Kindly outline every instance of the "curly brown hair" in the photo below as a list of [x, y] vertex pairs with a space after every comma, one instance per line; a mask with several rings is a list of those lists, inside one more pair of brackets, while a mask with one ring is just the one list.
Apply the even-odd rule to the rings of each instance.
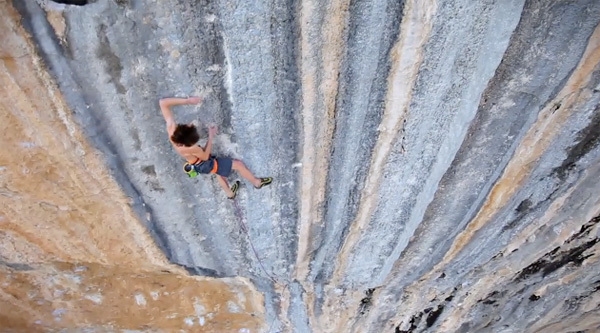
[[191, 147], [199, 141], [200, 137], [197, 130], [196, 126], [192, 124], [178, 124], [175, 130], [171, 136], [171, 139], [174, 143], [183, 145], [187, 147]]

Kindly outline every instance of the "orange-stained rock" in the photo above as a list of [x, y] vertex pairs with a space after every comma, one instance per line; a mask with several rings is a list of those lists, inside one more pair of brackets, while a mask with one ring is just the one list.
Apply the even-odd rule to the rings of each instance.
[[263, 297], [244, 279], [209, 279], [190, 276], [184, 271], [169, 264], [131, 210], [128, 199], [121, 191], [104, 166], [101, 157], [86, 141], [36, 52], [28, 35], [19, 24], [20, 17], [6, 1], [0, 1], [0, 31], [0, 136], [0, 262], [0, 328], [31, 332], [62, 328], [89, 328], [155, 330], [200, 332], [257, 331], [264, 325]]
[[260, 329], [262, 320], [261, 299], [252, 294], [250, 286], [238, 279], [205, 279], [187, 276], [166, 270], [141, 270], [131, 265], [121, 265], [107, 266], [89, 263], [60, 263], [54, 262], [36, 265], [12, 265], [16, 268], [0, 267], [1, 302], [0, 308], [2, 327], [15, 329], [40, 330], [63, 328], [101, 328], [176, 331], [180, 329], [190, 332], [237, 332], [245, 328], [251, 333]]

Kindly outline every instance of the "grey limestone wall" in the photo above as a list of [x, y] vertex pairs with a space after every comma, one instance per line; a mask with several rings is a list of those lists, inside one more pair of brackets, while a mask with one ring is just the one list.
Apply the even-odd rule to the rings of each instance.
[[[182, 1], [98, 0], [80, 7], [30, 0], [14, 1], [43, 58], [92, 143], [98, 148], [149, 230], [170, 261], [204, 277], [248, 277], [265, 296], [269, 332], [542, 332], [593, 331], [600, 326], [597, 316], [598, 180], [600, 92], [600, 2], [592, 0], [562, 1], [509, 0], [505, 1], [354, 1], [332, 0]], [[175, 107], [176, 118], [182, 122], [216, 123], [220, 130], [214, 146], [216, 153], [242, 159], [258, 176], [274, 176], [274, 184], [258, 191], [246, 182], [235, 204], [227, 199], [211, 176], [189, 179], [181, 170], [182, 161], [169, 145], [157, 102], [162, 96], [204, 96], [203, 105]], [[60, 32], [47, 20], [49, 11], [60, 11], [67, 30]]]

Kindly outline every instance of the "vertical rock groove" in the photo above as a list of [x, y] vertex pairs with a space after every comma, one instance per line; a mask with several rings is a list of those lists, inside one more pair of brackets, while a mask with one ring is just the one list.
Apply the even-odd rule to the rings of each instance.
[[[74, 1], [0, 1], [2, 32], [0, 48], [0, 139], [0, 243], [0, 330], [26, 331], [87, 330], [242, 332], [541, 332], [593, 331], [598, 329], [600, 194], [600, 3], [596, 0], [485, 0], [427, 1], [287, 0], [228, 1], [130, 0]], [[235, 202], [229, 201], [211, 174], [189, 179], [181, 170], [182, 159], [171, 149], [157, 101], [164, 96], [202, 96], [203, 104], [173, 107], [178, 123], [198, 122], [202, 146], [206, 141], [208, 123], [220, 127], [212, 148], [216, 155], [240, 159], [258, 176], [272, 176], [274, 183], [259, 190], [244, 180]]]

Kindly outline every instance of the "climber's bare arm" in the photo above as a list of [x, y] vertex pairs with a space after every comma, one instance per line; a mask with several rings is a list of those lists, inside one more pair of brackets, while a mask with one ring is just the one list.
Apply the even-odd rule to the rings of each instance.
[[160, 99], [159, 104], [161, 111], [166, 122], [167, 130], [170, 137], [177, 126], [172, 112], [170, 107], [180, 105], [191, 105], [200, 103], [203, 100], [199, 97], [192, 97], [188, 98], [164, 98]]
[[210, 151], [208, 151], [199, 146], [192, 146], [194, 147], [190, 147], [190, 153], [202, 161], [205, 161], [209, 159], [210, 157]]
[[211, 126], [209, 126], [208, 133], [208, 139], [206, 144], [203, 150], [205, 153], [207, 158], [207, 160], [210, 155], [212, 150], [212, 143], [213, 139], [217, 132], [217, 127], [213, 125]]

